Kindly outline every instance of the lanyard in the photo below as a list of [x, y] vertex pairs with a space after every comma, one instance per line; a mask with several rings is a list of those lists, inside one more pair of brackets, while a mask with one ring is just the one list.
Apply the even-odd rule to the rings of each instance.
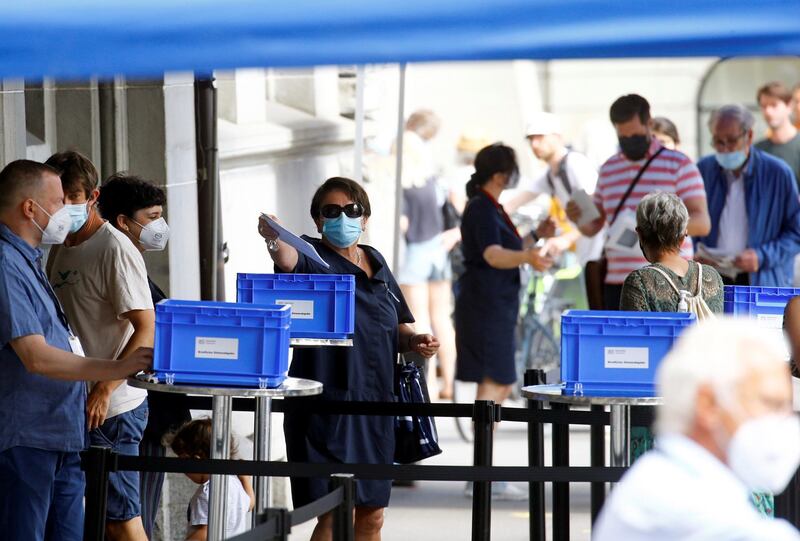
[[23, 258], [36, 276], [42, 287], [43, 287], [54, 304], [57, 315], [60, 321], [71, 336], [74, 335], [70, 327], [65, 313], [64, 312], [60, 302], [54, 292], [42, 269], [36, 265], [34, 265], [28, 257], [16, 246], [3, 237], [3, 240], [13, 247]]
[[495, 198], [489, 193], [481, 187], [480, 190], [494, 205], [506, 224], [510, 227], [511, 230], [518, 239], [521, 239], [516, 227], [508, 215], [503, 208]]

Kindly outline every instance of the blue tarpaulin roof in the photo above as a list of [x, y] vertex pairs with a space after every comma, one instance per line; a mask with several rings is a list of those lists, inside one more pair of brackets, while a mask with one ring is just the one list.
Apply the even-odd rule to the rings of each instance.
[[132, 75], [155, 75], [166, 70], [205, 70], [238, 67], [376, 63], [401, 61], [699, 56], [800, 55], [800, 0], [298, 0], [290, 1], [250, 0], [5, 0], [0, 3], [0, 76], [42, 76], [79, 77], [125, 73]]

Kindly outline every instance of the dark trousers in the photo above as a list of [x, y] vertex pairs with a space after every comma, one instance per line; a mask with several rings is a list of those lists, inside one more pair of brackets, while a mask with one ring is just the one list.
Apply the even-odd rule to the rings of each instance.
[[605, 310], [618, 311], [620, 307], [622, 288], [622, 284], [605, 284], [604, 289], [604, 304]]
[[80, 458], [77, 452], [48, 451], [25, 447], [12, 447], [0, 453], [0, 524], [2, 528], [0, 538], [7, 541], [81, 541], [83, 534], [83, 522], [84, 518], [83, 499], [85, 488], [84, 474], [80, 467]]

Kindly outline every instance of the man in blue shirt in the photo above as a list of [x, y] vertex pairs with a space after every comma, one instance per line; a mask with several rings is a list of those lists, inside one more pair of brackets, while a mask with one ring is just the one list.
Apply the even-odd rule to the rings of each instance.
[[119, 379], [147, 368], [152, 362], [152, 350], [142, 348], [120, 361], [85, 358], [79, 342], [73, 335], [63, 311], [43, 272], [41, 244], [60, 244], [68, 233], [71, 220], [63, 205], [63, 192], [58, 174], [48, 166], [28, 160], [18, 160], [7, 165], [0, 173], [0, 282], [0, 523], [3, 529], [2, 538], [9, 541], [78, 540], [82, 539], [84, 479], [78, 453], [87, 445], [85, 380], [99, 381]]
[[727, 105], [714, 112], [709, 122], [715, 154], [702, 159], [697, 164], [704, 181], [712, 225], [708, 236], [695, 238], [695, 242], [702, 243], [713, 257], [714, 261], [703, 261], [718, 266], [727, 284], [782, 287], [793, 285], [793, 259], [800, 251], [800, 203], [794, 174], [784, 162], [752, 146], [754, 117], [750, 111], [739, 105]]

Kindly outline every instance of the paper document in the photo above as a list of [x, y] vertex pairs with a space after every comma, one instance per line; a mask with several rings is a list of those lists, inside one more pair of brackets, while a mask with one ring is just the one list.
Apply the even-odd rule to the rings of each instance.
[[607, 234], [606, 247], [620, 252], [626, 255], [641, 257], [643, 256], [639, 243], [639, 239], [636, 230], [637, 225], [635, 212], [629, 209], [623, 209], [617, 216], [614, 222], [608, 229]]
[[721, 250], [708, 247], [702, 243], [698, 243], [695, 249], [695, 256], [711, 262], [721, 275], [731, 278], [735, 278], [742, 271], [734, 265], [735, 256], [723, 253]]
[[581, 217], [577, 225], [581, 227], [595, 220], [601, 216], [591, 196], [583, 189], [579, 189], [572, 193], [572, 200], [578, 205], [581, 210]]
[[263, 213], [261, 213], [261, 217], [265, 220], [270, 227], [278, 233], [278, 238], [283, 242], [291, 246], [308, 257], [327, 268], [331, 266], [325, 261], [324, 261], [312, 245], [298, 236], [286, 229]]

